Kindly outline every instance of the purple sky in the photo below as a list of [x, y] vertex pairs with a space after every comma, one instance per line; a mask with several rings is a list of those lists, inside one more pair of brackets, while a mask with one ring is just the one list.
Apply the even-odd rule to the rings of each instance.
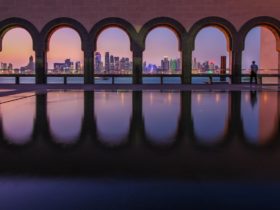
[[[172, 58], [179, 58], [181, 54], [178, 49], [178, 41], [174, 32], [167, 28], [160, 27], [151, 31], [146, 40], [146, 49], [143, 55], [144, 59], [147, 63], [160, 64], [160, 60], [165, 56]], [[62, 28], [54, 33], [50, 40], [50, 49], [47, 55], [49, 65], [51, 68], [54, 62], [63, 62], [67, 57], [75, 61], [83, 61], [83, 54], [81, 50], [81, 44], [79, 36], [73, 29], [67, 28]], [[0, 54], [0, 62], [12, 62], [16, 68], [26, 65], [29, 57], [32, 53], [32, 42], [30, 37], [26, 31], [18, 28], [8, 31], [3, 40], [3, 50]], [[223, 33], [214, 27], [209, 27], [201, 30], [198, 34], [196, 40], [195, 49], [193, 53], [193, 57], [197, 57], [197, 61], [202, 61], [211, 60], [218, 64], [220, 63], [220, 56], [227, 55], [226, 44], [226, 40]], [[105, 52], [108, 51], [116, 56], [125, 57], [129, 57], [131, 60], [132, 55], [130, 48], [129, 39], [126, 33], [122, 30], [118, 28], [113, 27], [105, 30], [101, 33], [97, 41], [97, 51], [101, 52], [103, 60]], [[260, 34], [260, 29], [255, 27], [248, 35], [246, 41], [246, 48], [243, 54], [243, 67], [248, 67], [253, 59], [259, 62]]]

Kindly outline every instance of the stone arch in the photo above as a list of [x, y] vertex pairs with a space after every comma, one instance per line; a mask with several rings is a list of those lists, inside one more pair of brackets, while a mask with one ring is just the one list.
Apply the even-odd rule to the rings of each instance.
[[221, 32], [223, 32], [228, 42], [228, 51], [232, 51], [234, 49], [236, 37], [237, 32], [233, 24], [228, 21], [225, 19], [218, 17], [206, 17], [196, 22], [191, 28], [189, 32], [189, 43], [192, 50], [192, 52], [195, 48], [195, 40], [197, 35], [203, 28], [208, 27], [214, 27], [218, 28]]
[[40, 44], [39, 41], [40, 41], [39, 37], [39, 33], [36, 27], [30, 22], [26, 20], [21, 18], [13, 17], [14, 18], [9, 18], [2, 21], [0, 21], [0, 52], [2, 49], [2, 42], [3, 38], [8, 31], [13, 28], [17, 28], [17, 27], [25, 29], [28, 32], [32, 39], [33, 45], [33, 49], [35, 52], [37, 48]]
[[146, 39], [149, 33], [149, 32], [158, 27], [166, 27], [174, 31], [178, 38], [179, 44], [179, 50], [182, 51], [183, 47], [184, 37], [188, 34], [183, 26], [183, 25], [176, 20], [169, 17], [157, 17], [159, 18], [155, 18], [149, 21], [145, 24], [142, 27], [139, 33], [139, 44], [143, 51], [145, 50], [145, 45]]
[[243, 51], [245, 47], [245, 43], [247, 35], [252, 29], [256, 27], [261, 26], [268, 28], [274, 35], [276, 39], [276, 49], [279, 53], [280, 49], [280, 21], [274, 18], [267, 16], [259, 16], [261, 17], [256, 17], [248, 21], [241, 27], [239, 31], [240, 42], [240, 46], [241, 51]]
[[130, 50], [132, 51], [134, 50], [137, 43], [137, 33], [133, 25], [131, 24], [127, 21], [123, 19], [115, 17], [108, 17], [110, 18], [106, 18], [98, 22], [94, 25], [90, 31], [89, 36], [90, 34], [90, 46], [92, 50], [93, 48], [93, 52], [96, 51], [96, 45], [98, 37], [104, 30], [110, 27], [117, 27], [125, 31], [128, 36], [130, 40]]
[[47, 52], [49, 49], [49, 42], [51, 37], [54, 32], [60, 28], [64, 27], [68, 27], [75, 30], [79, 35], [81, 39], [81, 49], [86, 52], [89, 45], [88, 44], [88, 33], [86, 29], [81, 23], [74, 19], [65, 17], [59, 17], [61, 18], [57, 18], [47, 23], [43, 28], [41, 32], [42, 42], [44, 51]]

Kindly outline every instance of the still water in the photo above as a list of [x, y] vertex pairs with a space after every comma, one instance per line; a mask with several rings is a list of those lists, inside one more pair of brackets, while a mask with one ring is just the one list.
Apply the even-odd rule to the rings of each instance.
[[[210, 196], [212, 187], [217, 189], [216, 193], [225, 196], [222, 190], [232, 188], [243, 191], [244, 182], [264, 183], [271, 182], [279, 183], [280, 179], [280, 130], [280, 93], [272, 91], [237, 91], [233, 92], [217, 91], [193, 91], [189, 92], [171, 91], [137, 91], [120, 90], [116, 91], [51, 91], [44, 93], [8, 96], [0, 100], [0, 162], [1, 166], [0, 193], [6, 201], [21, 192], [44, 189], [66, 189], [76, 191], [82, 194], [88, 191], [99, 198], [98, 193], [112, 197], [112, 192], [117, 192], [124, 196], [133, 192], [141, 201], [150, 189], [158, 189], [150, 192], [156, 204], [159, 197], [153, 197], [153, 193], [173, 199], [171, 203], [177, 199], [183, 199], [182, 194], [192, 198], [196, 183], [204, 182], [213, 184], [200, 186]], [[278, 184], [253, 184], [262, 193], [269, 191]], [[128, 203], [118, 206], [121, 198], [115, 195], [116, 207], [126, 208]], [[86, 198], [67, 194], [67, 196], [74, 196], [80, 203]], [[165, 187], [176, 191], [163, 193]], [[233, 182], [241, 186], [237, 189], [235, 184], [220, 184]], [[4, 202], [8, 210], [13, 205]], [[251, 185], [244, 185], [253, 192]], [[52, 196], [49, 191], [45, 196]], [[228, 202], [226, 206], [230, 206], [232, 202]], [[131, 201], [136, 202], [132, 197], [130, 196]]]

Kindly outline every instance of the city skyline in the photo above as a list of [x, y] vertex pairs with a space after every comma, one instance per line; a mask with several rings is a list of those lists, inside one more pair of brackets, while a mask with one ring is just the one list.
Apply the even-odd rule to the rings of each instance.
[[[67, 28], [63, 28], [56, 31], [52, 36], [50, 40], [49, 52], [47, 54], [47, 61], [50, 66], [57, 62], [63, 62], [67, 58], [83, 63], [83, 53], [81, 49], [81, 42], [78, 34], [73, 29]], [[146, 40], [146, 49], [143, 53], [143, 61], [159, 66], [162, 58], [166, 56], [176, 58], [181, 58], [181, 54], [178, 50], [178, 41], [176, 35], [169, 29], [160, 27], [151, 31]], [[3, 48], [0, 54], [0, 62], [13, 63], [14, 67], [17, 68], [26, 65], [26, 57], [31, 55], [35, 58], [35, 54], [32, 48], [32, 40], [29, 34], [24, 29], [16, 28], [8, 31], [3, 40]], [[222, 33], [217, 29], [211, 27], [202, 29], [197, 36], [193, 53], [193, 58], [196, 57], [199, 61], [212, 60], [216, 63], [219, 63], [220, 57], [224, 55], [228, 58], [230, 57], [226, 51], [226, 40]], [[108, 51], [121, 57], [127, 57], [132, 61], [132, 55], [129, 44], [129, 39], [125, 32], [118, 28], [114, 27], [105, 30], [101, 33], [97, 41], [97, 51], [103, 54]], [[259, 28], [254, 28], [248, 35], [248, 41], [246, 41], [246, 47], [243, 53], [243, 67], [248, 68], [252, 60], [259, 62], [260, 43], [255, 41], [260, 39], [260, 32]], [[17, 41], [21, 39], [26, 41]], [[210, 36], [211, 41], [208, 40]]]

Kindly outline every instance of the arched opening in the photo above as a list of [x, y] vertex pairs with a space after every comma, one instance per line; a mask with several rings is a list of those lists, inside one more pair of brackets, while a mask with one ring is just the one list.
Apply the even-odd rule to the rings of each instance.
[[118, 146], [126, 142], [123, 141], [128, 140], [130, 125], [132, 114], [132, 92], [94, 92], [94, 102], [95, 116], [97, 128], [97, 133], [99, 141], [101, 141], [102, 144], [110, 146]]
[[197, 143], [205, 144], [210, 145], [219, 143], [220, 140], [223, 140], [228, 131], [230, 114], [230, 96], [228, 93], [218, 92], [214, 93], [198, 92], [192, 92], [192, 115], [194, 127], [194, 134], [198, 142]]
[[1, 104], [0, 108], [2, 125], [4, 137], [9, 143], [17, 145], [23, 145], [29, 143], [32, 139], [33, 130], [35, 118], [35, 96], [27, 97], [30, 95], [25, 93], [26, 94], [20, 94], [12, 97], [14, 98], [17, 97], [21, 98], [22, 97], [26, 97], [19, 100], [14, 100], [16, 101]]
[[247, 141], [250, 143], [258, 145], [263, 145], [267, 143], [276, 135], [277, 135], [279, 122], [278, 111], [279, 104], [278, 97], [278, 92], [260, 92], [252, 91], [250, 92], [242, 92], [241, 111], [243, 126], [244, 133]]
[[[276, 34], [273, 29], [267, 26], [258, 26], [251, 29], [247, 34], [245, 40], [244, 50], [242, 56], [242, 74], [250, 74], [252, 62], [255, 61], [259, 68], [258, 73], [260, 75], [266, 75], [269, 77], [263, 77], [261, 82], [264, 84], [278, 84], [278, 77], [272, 77], [273, 74], [279, 74], [279, 54], [277, 44]], [[245, 77], [242, 77], [242, 82], [249, 82], [250, 80], [249, 76]]]
[[108, 84], [113, 83], [132, 84], [132, 71], [133, 67], [132, 58], [132, 53], [130, 49], [130, 39], [126, 31], [119, 27], [112, 26], [106, 28], [98, 35], [96, 43], [96, 50], [94, 53], [94, 74], [96, 75], [95, 80], [95, 84]]
[[177, 140], [176, 138], [178, 127], [179, 120], [180, 116], [181, 101], [179, 92], [143, 92], [143, 111], [145, 130], [146, 135], [148, 140], [152, 141], [151, 143], [158, 145], [167, 145], [172, 143]]
[[84, 113], [84, 92], [69, 92], [49, 92], [47, 95], [47, 115], [48, 117], [50, 130], [53, 141], [60, 144], [75, 144], [79, 139], [81, 131], [82, 125], [82, 121]]
[[76, 75], [83, 75], [84, 71], [84, 54], [82, 50], [82, 46], [81, 39], [77, 31], [69, 27], [59, 27], [50, 34], [48, 42], [48, 48], [46, 66], [48, 79], [47, 82], [50, 83], [63, 83], [63, 77], [59, 77], [59, 75], [63, 76], [64, 75], [71, 75], [66, 79], [68, 79], [67, 83], [83, 83], [83, 77], [73, 77]]
[[8, 30], [4, 35], [2, 39], [2, 50], [0, 53], [0, 72], [1, 76], [0, 79], [0, 83], [15, 83], [15, 77], [7, 77], [10, 75], [15, 75], [13, 74], [22, 75], [20, 83], [35, 83], [35, 53], [33, 50], [33, 43], [32, 38], [28, 32], [24, 29], [19, 27], [15, 27]]
[[232, 53], [230, 47], [230, 43], [228, 34], [226, 32], [223, 28], [214, 26], [207, 26], [209, 27], [202, 28], [197, 34], [195, 38], [194, 46], [194, 50], [192, 54], [192, 75], [193, 73], [192, 82], [194, 84], [200, 84], [209, 83], [209, 77], [205, 77], [205, 75], [209, 75], [213, 74], [218, 76], [212, 78], [213, 82], [230, 82], [229, 79], [221, 75], [231, 74], [231, 66], [232, 59], [231, 61]]
[[[180, 44], [179, 40], [178, 35], [175, 31], [168, 27], [163, 26], [159, 26], [151, 30], [148, 34], [145, 41], [145, 50], [143, 53], [143, 68], [142, 66], [143, 74], [143, 84], [154, 83], [173, 83], [177, 84], [182, 82], [180, 78], [182, 71], [182, 57], [180, 49]], [[164, 75], [163, 80], [159, 75]]]

